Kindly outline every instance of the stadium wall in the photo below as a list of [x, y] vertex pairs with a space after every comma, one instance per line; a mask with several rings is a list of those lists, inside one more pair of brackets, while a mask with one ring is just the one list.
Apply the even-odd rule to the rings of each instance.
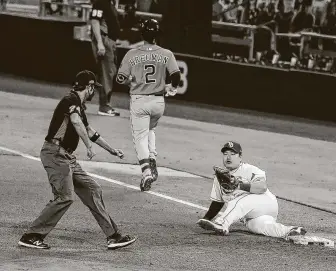
[[[301, 71], [295, 71], [235, 63], [183, 54], [175, 54], [182, 72], [182, 84], [176, 99], [217, 105], [228, 107], [254, 110], [336, 122], [336, 116], [331, 110], [334, 106], [336, 95], [334, 88], [335, 82], [335, 76]], [[0, 57], [0, 72], [9, 73], [25, 77], [65, 84], [71, 84], [74, 76], [80, 69], [87, 69], [96, 70], [90, 43], [74, 40], [73, 35], [73, 27], [84, 24], [79, 22], [45, 20], [1, 14], [0, 19], [1, 30]], [[127, 51], [127, 48], [118, 48], [119, 61]]]

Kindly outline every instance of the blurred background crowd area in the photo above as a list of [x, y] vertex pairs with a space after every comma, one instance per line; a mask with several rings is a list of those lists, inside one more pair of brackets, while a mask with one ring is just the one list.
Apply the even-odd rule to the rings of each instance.
[[[313, 68], [315, 65], [315, 70], [328, 71], [334, 71], [334, 60], [336, 49], [336, 39], [327, 36], [336, 36], [336, 0], [213, 0], [213, 20], [223, 22], [239, 24], [255, 25], [257, 29], [255, 37], [255, 55], [257, 60], [269, 64], [280, 65], [285, 64], [294, 66], [298, 65], [302, 68]], [[316, 36], [307, 36], [303, 39], [298, 38], [301, 32], [310, 32], [320, 34], [321, 39]], [[278, 59], [283, 60], [278, 63]]]
[[[213, 27], [211, 35], [223, 37], [219, 40], [215, 39], [212, 56], [226, 60], [288, 68], [289, 67], [335, 73], [336, 69], [336, 27], [336, 0], [212, 0], [212, 22], [222, 22], [219, 27]], [[160, 0], [120, 0], [119, 4], [128, 12], [140, 11], [160, 14], [164, 13]], [[249, 39], [251, 30], [253, 34], [253, 51], [251, 56], [248, 46], [241, 46], [240, 40]], [[310, 32], [319, 34], [324, 38], [313, 37], [300, 37], [300, 32]], [[241, 28], [238, 25], [251, 25], [256, 27], [252, 29]], [[327, 38], [321, 35], [335, 36], [335, 39]], [[238, 27], [229, 27], [233, 23]]]
[[[288, 68], [308, 69], [323, 72], [336, 73], [336, 0], [212, 0], [212, 44], [213, 57], [231, 61]], [[148, 18], [148, 14], [143, 17], [136, 13], [148, 13], [153, 15], [164, 14], [163, 5], [163, 0], [110, 0], [123, 12], [119, 13], [121, 27], [123, 30], [121, 39], [128, 40], [132, 43], [136, 43], [140, 38], [137, 30], [142, 20]], [[65, 16], [63, 4], [90, 5], [91, 0], [43, 0], [47, 6], [46, 15]], [[40, 0], [0, 0], [3, 6], [5, 2], [39, 5]], [[321, 36], [300, 36], [304, 32], [316, 33]], [[80, 8], [76, 13], [78, 17], [82, 17]]]

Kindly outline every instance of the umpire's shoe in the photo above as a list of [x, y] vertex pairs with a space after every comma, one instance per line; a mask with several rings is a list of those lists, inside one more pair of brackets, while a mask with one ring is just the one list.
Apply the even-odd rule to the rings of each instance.
[[149, 159], [150, 168], [152, 173], [153, 181], [154, 183], [158, 178], [158, 172], [156, 162], [156, 160], [152, 158]]
[[41, 249], [50, 249], [50, 247], [49, 245], [44, 243], [43, 240], [43, 239], [36, 235], [23, 235], [20, 240], [19, 239], [18, 245], [23, 247]]
[[120, 248], [125, 247], [130, 245], [136, 241], [136, 237], [131, 237], [128, 235], [123, 236], [119, 234], [115, 235], [117, 236], [113, 236], [113, 235], [108, 238], [107, 239], [107, 243], [108, 249], [113, 250]]
[[141, 180], [140, 186], [140, 190], [143, 192], [144, 191], [149, 191], [151, 189], [151, 185], [154, 181], [153, 177], [151, 176], [153, 175], [145, 175], [147, 176], [143, 176]]

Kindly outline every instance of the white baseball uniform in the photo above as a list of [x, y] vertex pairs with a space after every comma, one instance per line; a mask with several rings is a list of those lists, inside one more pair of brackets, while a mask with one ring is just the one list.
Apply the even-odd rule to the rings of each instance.
[[[224, 192], [215, 175], [211, 195], [211, 201], [224, 202], [226, 207], [224, 213], [215, 219], [215, 223], [221, 224], [228, 230], [232, 223], [240, 221], [244, 223], [251, 232], [268, 236], [281, 238], [285, 238], [293, 226], [286, 226], [276, 222], [278, 213], [278, 203], [276, 198], [268, 188], [264, 194], [254, 194], [238, 189], [231, 193], [227, 194]], [[258, 182], [258, 180], [266, 180], [266, 176], [265, 172], [255, 166], [245, 163], [241, 163], [237, 169], [231, 171], [230, 174], [240, 179], [246, 183], [251, 183]]]

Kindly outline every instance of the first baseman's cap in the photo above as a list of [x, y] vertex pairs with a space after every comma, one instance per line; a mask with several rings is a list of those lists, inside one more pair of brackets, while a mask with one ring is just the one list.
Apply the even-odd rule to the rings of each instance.
[[92, 84], [96, 86], [97, 87], [101, 87], [103, 86], [99, 83], [97, 81], [96, 77], [94, 73], [88, 70], [82, 70], [84, 71], [80, 71], [76, 76], [74, 84], [74, 87], [79, 86], [86, 86], [90, 84]]
[[225, 144], [222, 148], [221, 151], [223, 154], [226, 150], [230, 150], [235, 152], [236, 153], [240, 153], [242, 152], [242, 148], [240, 144], [236, 142], [230, 141], [226, 143]]

